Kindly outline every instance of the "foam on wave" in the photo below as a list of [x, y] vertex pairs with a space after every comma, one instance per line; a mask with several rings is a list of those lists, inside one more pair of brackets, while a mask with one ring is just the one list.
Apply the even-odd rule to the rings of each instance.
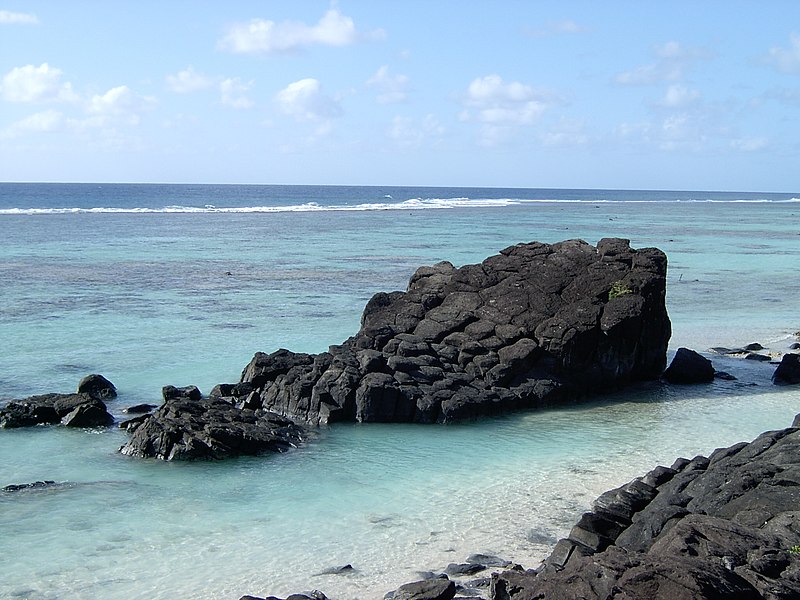
[[656, 203], [799, 203], [800, 197], [780, 200], [756, 199], [725, 199], [623, 200], [605, 199], [589, 200], [567, 199], [524, 199], [512, 198], [490, 199], [459, 198], [414, 198], [399, 202], [381, 202], [356, 204], [324, 205], [314, 202], [290, 205], [245, 206], [241, 207], [218, 207], [212, 204], [207, 204], [201, 207], [176, 205], [160, 207], [100, 207], [82, 208], [78, 207], [62, 208], [12, 208], [0, 209], [0, 215], [78, 214], [108, 213], [113, 214], [141, 214], [252, 213], [319, 212], [408, 210], [430, 210], [464, 208], [499, 208], [523, 204], [549, 204], [556, 203], [579, 204]]

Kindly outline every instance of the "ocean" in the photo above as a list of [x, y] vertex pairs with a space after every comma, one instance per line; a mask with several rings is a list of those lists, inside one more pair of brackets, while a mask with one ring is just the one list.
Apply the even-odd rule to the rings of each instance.
[[[698, 350], [760, 342], [776, 355], [787, 351], [800, 327], [800, 194], [714, 192], [315, 186], [72, 184], [0, 184], [0, 403], [38, 393], [72, 391], [84, 374], [101, 373], [117, 385], [119, 396], [108, 407], [121, 420], [125, 406], [159, 401], [162, 385], [196, 385], [206, 393], [219, 382], [235, 382], [255, 351], [322, 351], [357, 332], [364, 303], [376, 292], [404, 289], [415, 268], [447, 259], [457, 265], [473, 263], [517, 242], [626, 237], [634, 247], [657, 246], [669, 259], [667, 306], [674, 326], [670, 352], [683, 345]], [[739, 379], [685, 387], [650, 384], [567, 407], [446, 426], [340, 424], [320, 429], [305, 446], [285, 454], [216, 462], [174, 463], [126, 458], [117, 452], [127, 435], [115, 428], [78, 430], [50, 427], [0, 431], [0, 486], [47, 479], [62, 483], [52, 489], [0, 494], [0, 598], [153, 598], [237, 599], [244, 594], [283, 596], [316, 587], [335, 600], [373, 599], [417, 577], [419, 571], [439, 570], [474, 553], [490, 553], [534, 568], [599, 494], [655, 467], [755, 437], [760, 431], [788, 426], [800, 407], [800, 389], [772, 386], [774, 365], [712, 355], [715, 366]], [[322, 572], [348, 563], [354, 568], [340, 575]]]

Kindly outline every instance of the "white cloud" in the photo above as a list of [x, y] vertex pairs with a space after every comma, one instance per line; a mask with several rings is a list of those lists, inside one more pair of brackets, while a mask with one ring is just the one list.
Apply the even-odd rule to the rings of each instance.
[[0, 24], [31, 24], [35, 25], [39, 23], [38, 17], [34, 14], [13, 12], [5, 10], [0, 10]]
[[215, 79], [195, 71], [192, 66], [190, 66], [174, 75], [168, 75], [166, 78], [167, 85], [171, 91], [182, 94], [194, 92], [213, 88], [216, 84]]
[[418, 148], [427, 143], [437, 143], [441, 138], [445, 131], [444, 127], [441, 124], [433, 115], [429, 114], [421, 120], [413, 119], [409, 117], [396, 116], [387, 132], [387, 136], [403, 148]]
[[377, 98], [378, 102], [382, 104], [388, 104], [399, 103], [405, 101], [407, 97], [407, 90], [409, 82], [409, 78], [405, 75], [399, 74], [395, 75], [390, 73], [387, 65], [380, 67], [376, 73], [366, 82], [366, 86], [370, 88], [376, 89], [378, 93]]
[[40, 103], [77, 101], [77, 95], [73, 92], [71, 82], [61, 83], [62, 70], [50, 67], [47, 63], [42, 63], [39, 67], [28, 65], [15, 68], [5, 75], [2, 81], [2, 96], [6, 101], [24, 103]]
[[234, 53], [247, 54], [268, 54], [288, 52], [315, 45], [339, 47], [353, 44], [363, 38], [378, 38], [383, 36], [383, 32], [379, 30], [368, 34], [359, 34], [352, 18], [342, 15], [336, 8], [332, 8], [314, 25], [293, 21], [276, 22], [271, 20], [255, 18], [246, 23], [237, 23], [230, 26], [226, 34], [217, 44], [220, 49]]
[[525, 34], [536, 38], [554, 35], [575, 34], [582, 33], [588, 31], [587, 27], [580, 25], [574, 21], [569, 19], [558, 21], [550, 22], [541, 28], [529, 28], [525, 30]]
[[236, 109], [248, 109], [254, 107], [254, 101], [247, 96], [247, 92], [253, 87], [253, 81], [244, 83], [238, 78], [228, 78], [220, 82], [219, 87], [221, 95], [221, 103], [225, 106]]
[[589, 135], [585, 132], [586, 127], [583, 121], [564, 119], [563, 118], [551, 129], [541, 134], [540, 139], [544, 145], [560, 147], [570, 147], [586, 145], [590, 140]]
[[465, 108], [458, 117], [463, 121], [474, 121], [482, 124], [480, 143], [486, 146], [495, 146], [511, 138], [517, 128], [534, 124], [556, 101], [552, 94], [539, 91], [528, 85], [516, 81], [506, 82], [498, 75], [494, 74], [472, 80], [463, 99]]
[[628, 85], [648, 85], [666, 82], [676, 82], [682, 80], [686, 72], [694, 62], [711, 57], [708, 52], [699, 48], [688, 48], [675, 41], [670, 41], [655, 48], [656, 61], [618, 74], [615, 79], [617, 83]]
[[63, 114], [53, 109], [49, 109], [44, 111], [31, 115], [14, 123], [3, 132], [2, 137], [14, 137], [28, 133], [41, 133], [54, 131], [60, 128], [63, 122]]
[[468, 87], [465, 104], [476, 111], [467, 110], [461, 114], [463, 120], [476, 120], [484, 123], [502, 125], [525, 125], [533, 123], [548, 108], [549, 104], [545, 94], [538, 92], [530, 86], [514, 81], [506, 83], [500, 76], [494, 74], [473, 80]]
[[691, 89], [679, 84], [674, 84], [669, 86], [664, 96], [659, 103], [662, 106], [668, 108], [684, 108], [697, 102], [701, 96], [699, 91]]
[[101, 125], [107, 122], [106, 120], [112, 117], [122, 119], [133, 125], [138, 124], [142, 113], [153, 108], [156, 102], [154, 98], [141, 96], [132, 91], [128, 86], [122, 85], [110, 89], [105, 94], [93, 96], [87, 105], [87, 112], [98, 117], [97, 124]]
[[279, 107], [284, 113], [293, 117], [299, 121], [326, 121], [331, 118], [340, 116], [342, 112], [341, 106], [332, 98], [322, 92], [320, 82], [313, 78], [306, 78], [290, 84], [276, 95], [276, 101]]
[[767, 59], [773, 66], [784, 73], [795, 74], [800, 74], [800, 35], [792, 34], [790, 38], [790, 45], [788, 48], [778, 47], [774, 47], [770, 49]]
[[764, 137], [744, 137], [731, 140], [730, 144], [731, 148], [744, 152], [754, 152], [763, 149], [768, 146], [768, 139]]

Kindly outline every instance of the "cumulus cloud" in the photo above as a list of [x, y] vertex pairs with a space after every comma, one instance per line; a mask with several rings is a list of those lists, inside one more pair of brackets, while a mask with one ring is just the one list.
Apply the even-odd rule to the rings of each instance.
[[409, 82], [409, 78], [405, 75], [399, 74], [390, 74], [388, 67], [385, 65], [380, 67], [374, 75], [366, 82], [366, 86], [376, 90], [378, 94], [377, 97], [378, 102], [382, 104], [388, 104], [399, 103], [405, 101], [408, 95], [407, 90]]
[[625, 85], [649, 85], [666, 82], [676, 82], [682, 80], [686, 72], [696, 61], [709, 58], [710, 54], [705, 50], [698, 48], [688, 48], [675, 41], [670, 41], [660, 46], [657, 46], [654, 50], [656, 61], [618, 74], [615, 78], [616, 82]]
[[39, 23], [38, 17], [34, 14], [13, 12], [5, 10], [0, 10], [0, 24], [31, 24], [35, 25]]
[[767, 61], [780, 71], [785, 73], [794, 74], [800, 74], [800, 35], [792, 34], [790, 38], [790, 43], [788, 48], [784, 47], [775, 47], [771, 48], [767, 57]]
[[465, 107], [458, 117], [463, 121], [473, 121], [481, 124], [480, 144], [487, 146], [496, 146], [510, 139], [518, 128], [536, 123], [540, 118], [556, 101], [553, 95], [535, 89], [529, 85], [516, 81], [506, 82], [499, 75], [494, 74], [474, 79], [470, 84], [462, 101]]
[[209, 90], [219, 90], [221, 104], [229, 108], [238, 109], [248, 109], [254, 106], [255, 102], [247, 95], [254, 85], [254, 81], [244, 82], [238, 77], [229, 77], [211, 76], [197, 72], [191, 66], [173, 75], [167, 75], [166, 80], [168, 88], [175, 93], [185, 94]]
[[562, 147], [568, 147], [583, 146], [590, 142], [590, 138], [586, 131], [586, 125], [583, 121], [566, 119], [562, 118], [554, 127], [540, 135], [540, 139], [543, 144], [547, 146]]
[[48, 63], [43, 63], [39, 66], [29, 65], [14, 68], [3, 77], [1, 91], [3, 99], [11, 102], [26, 103], [46, 103], [76, 101], [77, 97], [72, 88], [71, 82], [61, 82], [62, 71], [56, 68], [50, 67]]
[[2, 137], [15, 137], [29, 133], [44, 133], [58, 130], [62, 125], [64, 118], [62, 113], [53, 109], [50, 109], [31, 115], [16, 122], [11, 125], [3, 132]]
[[527, 125], [536, 121], [549, 106], [550, 99], [543, 93], [537, 91], [530, 86], [516, 81], [506, 82], [498, 75], [494, 74], [474, 79], [468, 87], [464, 103], [468, 108], [461, 115], [462, 120], [474, 120], [484, 123], [496, 125]]
[[664, 96], [658, 104], [666, 108], [684, 108], [695, 103], [700, 99], [701, 95], [699, 91], [691, 89], [679, 84], [673, 84], [668, 87]]
[[768, 146], [768, 139], [765, 137], [743, 137], [731, 140], [730, 145], [734, 150], [745, 152], [753, 152], [761, 150]]
[[138, 95], [125, 85], [121, 85], [110, 89], [104, 94], [94, 95], [89, 101], [87, 108], [88, 113], [104, 119], [112, 117], [121, 118], [132, 124], [138, 124], [141, 114], [153, 108], [155, 104], [155, 98]]
[[215, 87], [216, 83], [215, 79], [201, 73], [196, 72], [191, 65], [185, 69], [173, 75], [167, 75], [166, 82], [168, 87], [172, 92], [183, 94], [209, 89]]
[[246, 95], [253, 86], [253, 81], [245, 83], [238, 78], [228, 78], [221, 81], [219, 85], [221, 96], [221, 103], [225, 106], [236, 109], [248, 109], [254, 107], [254, 101]]
[[276, 22], [271, 20], [255, 18], [246, 23], [238, 23], [231, 25], [218, 43], [220, 50], [242, 54], [271, 54], [289, 52], [316, 45], [339, 47], [354, 44], [360, 39], [382, 37], [383, 32], [379, 30], [364, 34], [358, 33], [353, 19], [340, 13], [336, 8], [332, 8], [314, 25], [293, 21]]
[[397, 116], [393, 119], [392, 123], [387, 132], [388, 137], [401, 147], [414, 149], [422, 146], [427, 143], [437, 143], [441, 138], [445, 131], [444, 127], [441, 124], [433, 115], [429, 114], [420, 120], [401, 116]]
[[320, 82], [313, 78], [306, 78], [291, 83], [277, 94], [275, 99], [281, 111], [299, 121], [327, 121], [332, 118], [340, 116], [342, 112], [341, 107], [337, 101], [323, 93]]

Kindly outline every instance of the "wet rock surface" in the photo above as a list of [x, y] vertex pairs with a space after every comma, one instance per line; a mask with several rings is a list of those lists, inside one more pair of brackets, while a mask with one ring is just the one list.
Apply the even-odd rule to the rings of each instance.
[[591, 512], [584, 514], [566, 539], [560, 540], [540, 571], [504, 572], [493, 576], [492, 597], [497, 600], [519, 600], [561, 598], [609, 599], [714, 599], [719, 598], [786, 599], [800, 596], [800, 441], [800, 414], [791, 428], [762, 434], [754, 441], [716, 450], [711, 456], [677, 460], [671, 467], [662, 467], [598, 497]]

